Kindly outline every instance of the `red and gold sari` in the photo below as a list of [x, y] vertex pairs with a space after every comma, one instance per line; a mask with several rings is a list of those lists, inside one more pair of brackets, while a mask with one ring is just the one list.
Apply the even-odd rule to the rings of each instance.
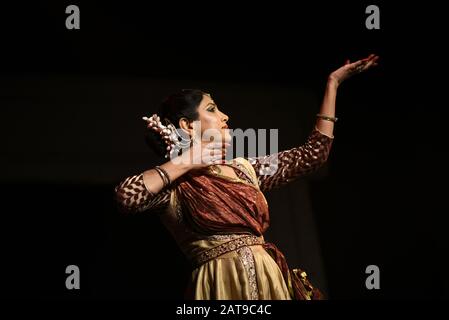
[[[334, 138], [321, 133], [315, 128], [304, 145], [277, 154], [253, 159], [235, 158], [228, 165], [234, 168], [237, 178], [231, 178], [216, 172], [210, 167], [185, 174], [155, 196], [148, 192], [143, 182], [142, 174], [129, 177], [116, 187], [116, 194], [123, 210], [130, 212], [140, 212], [158, 208], [164, 208], [160, 217], [163, 223], [172, 234], [183, 252], [193, 265], [191, 280], [186, 292], [186, 298], [190, 299], [275, 300], [300, 300], [321, 299], [321, 293], [310, 284], [304, 271], [297, 269], [290, 269], [283, 254], [274, 244], [265, 242], [263, 235], [270, 223], [268, 205], [263, 192], [287, 183], [320, 167], [327, 159]], [[276, 171], [270, 175], [261, 174], [275, 155], [279, 161]]]

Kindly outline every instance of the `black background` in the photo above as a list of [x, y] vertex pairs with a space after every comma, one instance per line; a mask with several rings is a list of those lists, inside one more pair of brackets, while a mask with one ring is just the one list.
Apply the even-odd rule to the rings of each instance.
[[[19, 4], [1, 9], [2, 57], [0, 98], [2, 117], [1, 183], [2, 205], [2, 292], [11, 297], [73, 299], [84, 298], [136, 298], [167, 299], [180, 298], [187, 276], [187, 265], [174, 243], [153, 215], [122, 216], [117, 212], [113, 199], [113, 187], [126, 176], [137, 173], [157, 163], [143, 142], [141, 115], [153, 113], [162, 97], [181, 88], [199, 87], [209, 92], [229, 115], [232, 128], [280, 128], [280, 148], [290, 148], [303, 142], [313, 125], [328, 73], [341, 65], [347, 58], [355, 60], [376, 52], [380, 57], [380, 67], [343, 84], [338, 92], [336, 137], [329, 161], [320, 172], [267, 196], [272, 216], [272, 229], [267, 236], [282, 247], [290, 261], [318, 269], [316, 276], [331, 299], [448, 298], [446, 211], [434, 199], [444, 199], [446, 190], [435, 186], [445, 171], [445, 144], [438, 141], [444, 135], [443, 106], [436, 98], [444, 81], [426, 75], [426, 71], [443, 70], [445, 57], [439, 45], [444, 39], [437, 7], [378, 3], [266, 3], [211, 3], [165, 4], [77, 2], [81, 12], [81, 30], [65, 29], [65, 7], [71, 3], [62, 3]], [[81, 291], [68, 291], [65, 287], [65, 266], [77, 264], [81, 271]], [[371, 264], [379, 265], [381, 272], [381, 290], [371, 291], [365, 289], [365, 267]], [[381, 14], [381, 30], [365, 29], [365, 7], [370, 4], [378, 4]], [[300, 230], [292, 236], [292, 218], [305, 211], [310, 215], [293, 221]], [[297, 247], [302, 239], [312, 246]]]

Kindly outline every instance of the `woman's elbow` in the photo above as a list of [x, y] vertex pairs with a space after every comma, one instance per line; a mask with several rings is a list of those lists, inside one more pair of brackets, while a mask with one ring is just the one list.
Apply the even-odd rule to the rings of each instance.
[[134, 205], [133, 200], [133, 195], [127, 194], [128, 193], [121, 188], [117, 187], [115, 189], [115, 200], [117, 207], [117, 208], [120, 213], [127, 214], [138, 212], [138, 208]]

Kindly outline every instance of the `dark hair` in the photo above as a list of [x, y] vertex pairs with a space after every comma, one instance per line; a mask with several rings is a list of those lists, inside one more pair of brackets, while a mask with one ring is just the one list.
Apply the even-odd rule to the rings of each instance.
[[[171, 122], [176, 128], [179, 128], [179, 120], [182, 118], [186, 118], [190, 121], [198, 120], [199, 116], [197, 109], [203, 98], [206, 93], [197, 89], [184, 89], [180, 92], [172, 94], [163, 100], [156, 113], [160, 118], [162, 124], [166, 125]], [[146, 128], [145, 133], [145, 142], [156, 154], [162, 157], [166, 154], [167, 150], [166, 151], [167, 146], [161, 138], [159, 134], [152, 130]]]

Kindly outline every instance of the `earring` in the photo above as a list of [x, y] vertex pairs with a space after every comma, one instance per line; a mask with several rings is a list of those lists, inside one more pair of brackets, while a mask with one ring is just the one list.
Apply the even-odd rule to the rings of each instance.
[[198, 143], [197, 139], [196, 139], [194, 134], [192, 134], [192, 136], [190, 138], [191, 142], [191, 146], [192, 146]]

